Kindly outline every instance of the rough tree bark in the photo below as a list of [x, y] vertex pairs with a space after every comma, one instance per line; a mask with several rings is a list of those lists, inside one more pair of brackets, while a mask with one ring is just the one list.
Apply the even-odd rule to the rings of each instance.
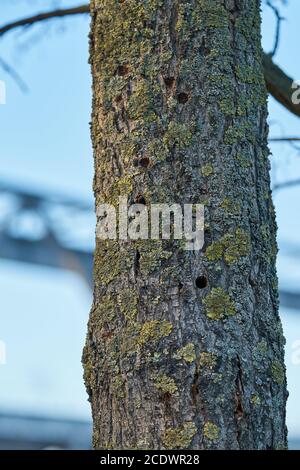
[[199, 252], [185, 251], [179, 241], [97, 241], [94, 274], [95, 280], [94, 299], [83, 357], [86, 384], [92, 406], [95, 448], [210, 449], [276, 449], [286, 447], [285, 406], [287, 394], [283, 353], [284, 341], [278, 310], [278, 294], [275, 262], [277, 249], [275, 236], [276, 224], [270, 189], [269, 174], [266, 92], [262, 68], [259, 0], [92, 0], [91, 5], [92, 23], [90, 41], [93, 88], [92, 136], [95, 162], [94, 189], [97, 207], [101, 202], [117, 203], [118, 195], [127, 195], [130, 202], [205, 203], [205, 248]]

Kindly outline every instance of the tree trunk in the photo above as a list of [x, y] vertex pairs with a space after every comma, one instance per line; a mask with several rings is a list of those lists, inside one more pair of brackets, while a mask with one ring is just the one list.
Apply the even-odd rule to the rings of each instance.
[[129, 203], [201, 203], [205, 205], [205, 245], [202, 251], [186, 251], [179, 240], [97, 240], [94, 271], [94, 299], [83, 357], [86, 384], [92, 407], [94, 426], [94, 446], [98, 449], [276, 449], [286, 447], [285, 406], [287, 394], [283, 352], [284, 340], [278, 310], [278, 293], [276, 271], [276, 225], [270, 190], [266, 94], [262, 65], [259, 0], [91, 0], [92, 25], [90, 43], [93, 84], [92, 136], [95, 164], [94, 189], [97, 209], [102, 202], [117, 204], [119, 195], [127, 195]]

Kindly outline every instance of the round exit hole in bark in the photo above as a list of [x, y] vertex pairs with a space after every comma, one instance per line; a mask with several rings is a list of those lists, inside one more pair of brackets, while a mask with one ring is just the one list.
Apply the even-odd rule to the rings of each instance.
[[150, 159], [147, 157], [143, 157], [141, 158], [137, 158], [133, 160], [133, 166], [135, 167], [139, 167], [147, 168], [150, 164]]
[[206, 277], [204, 276], [199, 276], [198, 278], [197, 276], [195, 283], [197, 288], [202, 289], [206, 287], [207, 287], [208, 281]]
[[142, 157], [139, 161], [140, 166], [144, 168], [147, 168], [148, 167], [150, 163], [150, 159], [147, 157]]
[[119, 65], [117, 68], [117, 75], [122, 76], [124, 76], [128, 74], [129, 70], [129, 68], [127, 64], [122, 64], [124, 65]]
[[146, 201], [143, 195], [138, 195], [135, 200], [135, 203], [138, 204], [146, 205]]
[[174, 77], [165, 77], [164, 80], [167, 88], [172, 88], [175, 81]]
[[178, 97], [178, 102], [182, 104], [185, 104], [189, 99], [189, 97], [187, 93], [183, 92], [181, 92], [180, 94], [179, 92], [177, 99]]

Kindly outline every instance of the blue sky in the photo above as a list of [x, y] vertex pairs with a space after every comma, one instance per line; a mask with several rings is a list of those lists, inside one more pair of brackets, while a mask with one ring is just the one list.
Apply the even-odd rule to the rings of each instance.
[[[59, 193], [74, 198], [92, 202], [92, 180], [93, 166], [89, 130], [91, 99], [90, 89], [91, 83], [88, 62], [88, 36], [89, 17], [81, 17], [36, 27], [24, 34], [15, 33], [2, 40], [0, 46], [0, 57], [13, 65], [28, 85], [30, 91], [24, 95], [14, 82], [0, 70], [0, 79], [6, 80], [7, 94], [7, 104], [0, 107], [0, 181], [10, 182], [41, 192]], [[7, 365], [0, 367], [0, 410], [33, 414], [90, 418], [90, 411], [82, 380], [81, 357], [91, 299], [91, 293], [83, 281], [75, 274], [64, 271], [8, 262], [0, 261], [0, 293], [1, 302], [0, 337], [6, 344]], [[1, 1], [1, 22], [42, 10], [50, 3], [45, 1]], [[77, 2], [51, 2], [63, 5], [73, 5]]]
[[[93, 164], [89, 134], [90, 108], [91, 104], [90, 89], [91, 82], [88, 63], [88, 36], [89, 17], [67, 19], [38, 26], [28, 31], [25, 35], [18, 32], [3, 39], [0, 44], [0, 56], [14, 66], [30, 88], [27, 94], [22, 93], [8, 76], [4, 77], [7, 83], [7, 105], [0, 108], [1, 137], [1, 149], [0, 178], [14, 181], [26, 186], [56, 190], [72, 195], [76, 194], [86, 198], [91, 198], [91, 185]], [[45, 8], [50, 2], [36, 0], [29, 2], [5, 2], [1, 7], [1, 22], [27, 15]], [[71, 6], [77, 2], [52, 2]]]
[[[13, 81], [0, 69], [0, 78], [7, 83], [7, 104], [0, 107], [0, 181], [7, 181], [41, 191], [57, 192], [92, 202], [92, 189], [93, 165], [89, 131], [91, 99], [91, 82], [88, 61], [88, 36], [89, 21], [87, 17], [78, 17], [36, 26], [25, 33], [15, 32], [0, 40], [0, 57], [13, 65], [29, 86], [29, 93], [23, 94]], [[0, 338], [7, 341], [7, 365], [0, 368], [1, 383], [6, 385], [0, 392], [1, 407], [25, 409], [30, 412], [90, 415], [81, 378], [80, 357], [90, 302], [90, 292], [76, 275], [59, 271], [0, 261], [0, 293], [1, 303]], [[298, 59], [300, 4], [299, 0], [290, 0], [288, 6], [281, 10], [287, 20], [282, 24], [280, 45], [275, 61], [296, 79], [300, 79], [300, 63]], [[274, 197], [279, 227], [279, 241], [281, 247], [300, 246], [299, 187], [275, 193]], [[292, 364], [290, 358], [294, 341], [300, 338], [300, 312], [283, 311], [283, 320], [287, 337], [287, 358], [291, 395], [289, 407], [289, 422], [291, 429], [300, 434], [300, 408], [296, 398], [300, 394], [299, 365]], [[292, 147], [282, 144], [272, 144], [272, 183], [300, 177], [300, 157]], [[1, 23], [45, 9], [49, 5], [64, 6], [80, 4], [81, 1], [1, 0]], [[300, 135], [299, 120], [270, 98], [270, 132], [272, 136]], [[278, 264], [281, 285], [298, 287], [300, 280], [299, 261], [293, 257], [281, 256]], [[263, 44], [266, 52], [273, 48], [275, 21], [272, 12], [264, 9]], [[48, 331], [47, 348], [37, 339], [44, 327]], [[18, 390], [13, 393], [16, 376], [21, 377]], [[68, 372], [69, 387], [63, 372], [64, 367]], [[45, 360], [49, 366], [45, 375]], [[72, 400], [69, 393], [73, 388]], [[41, 323], [41, 313], [45, 320]], [[57, 347], [51, 349], [53, 342]], [[64, 353], [65, 360], [60, 362]]]

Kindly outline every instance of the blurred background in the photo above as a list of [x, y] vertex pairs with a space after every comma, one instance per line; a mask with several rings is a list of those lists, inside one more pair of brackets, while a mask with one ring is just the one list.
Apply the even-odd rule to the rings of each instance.
[[[45, 448], [82, 449], [91, 447], [91, 416], [82, 377], [81, 355], [91, 301], [91, 272], [95, 222], [92, 191], [93, 165], [89, 128], [91, 101], [91, 80], [88, 62], [88, 41], [89, 19], [87, 14], [51, 21], [9, 33], [0, 39], [0, 80], [6, 83], [6, 104], [0, 104], [0, 381], [0, 449], [41, 449]], [[297, 399], [300, 395], [300, 221], [299, 213], [300, 185], [289, 183], [300, 178], [300, 143], [271, 142], [272, 184], [279, 228], [278, 237], [279, 244], [278, 271], [280, 283], [281, 313], [286, 339], [286, 361], [290, 396], [288, 403], [288, 421], [290, 448], [300, 448], [300, 405]], [[300, 80], [300, 63], [298, 59], [300, 0], [274, 0], [285, 20], [281, 22], [279, 47], [274, 60], [292, 77]], [[0, 25], [45, 10], [80, 5], [83, 1], [0, 0]], [[270, 137], [300, 136], [299, 120], [270, 98], [269, 103]], [[275, 11], [263, 4], [263, 47], [267, 53], [273, 48], [276, 26]]]

